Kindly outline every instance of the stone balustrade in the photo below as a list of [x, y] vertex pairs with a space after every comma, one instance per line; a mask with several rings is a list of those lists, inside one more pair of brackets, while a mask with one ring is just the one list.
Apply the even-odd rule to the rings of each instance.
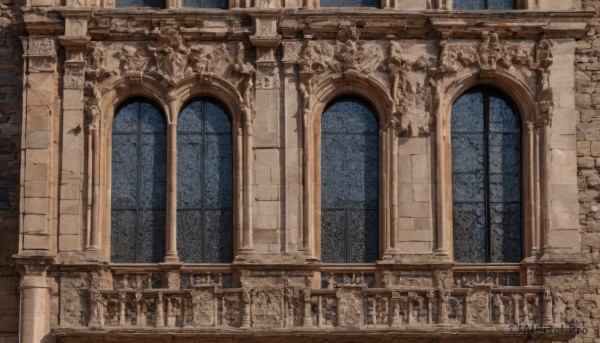
[[[174, 273], [144, 272], [112, 272], [112, 288], [90, 287], [90, 312], [89, 326], [99, 328], [160, 328], [177, 329], [213, 327], [222, 329], [235, 328], [271, 329], [286, 328], [336, 328], [401, 329], [410, 327], [439, 328], [461, 326], [480, 328], [516, 323], [529, 324], [545, 324], [545, 318], [552, 318], [552, 300], [546, 296], [551, 291], [540, 286], [520, 286], [513, 271], [457, 271], [448, 278], [452, 280], [452, 287], [396, 287], [392, 285], [377, 287], [376, 272], [371, 270], [343, 272], [332, 269], [321, 272], [321, 288], [314, 288], [311, 284], [299, 285], [234, 285], [231, 270], [223, 269], [204, 270], [192, 269]], [[177, 284], [164, 278], [178, 279]], [[167, 287], [168, 283], [176, 287]]]

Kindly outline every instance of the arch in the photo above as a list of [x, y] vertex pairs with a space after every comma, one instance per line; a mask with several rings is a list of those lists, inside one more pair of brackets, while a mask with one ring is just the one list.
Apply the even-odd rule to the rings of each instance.
[[179, 257], [185, 262], [200, 263], [227, 263], [232, 261], [233, 233], [233, 152], [231, 120], [219, 102], [202, 98], [197, 98], [189, 101], [183, 106], [178, 119], [177, 132], [177, 175], [178, 190], [177, 199], [177, 232]]
[[490, 86], [477, 86], [464, 91], [453, 104], [451, 118], [452, 174], [453, 202], [454, 255], [457, 262], [520, 262], [522, 255], [522, 210], [521, 125], [519, 115], [511, 99], [502, 92]]
[[205, 78], [200, 79], [196, 76], [188, 76], [179, 83], [178, 87], [170, 92], [173, 106], [172, 110], [175, 114], [174, 120], [177, 120], [177, 116], [184, 105], [196, 98], [209, 98], [214, 99], [220, 103], [225, 109], [235, 127], [241, 127], [246, 122], [251, 120], [245, 103], [237, 89], [229, 82], [219, 77], [212, 76], [209, 82]]
[[166, 120], [156, 105], [144, 98], [133, 98], [121, 104], [113, 118], [111, 137], [114, 143], [111, 155], [111, 187], [113, 191], [111, 197], [111, 261], [119, 263], [138, 262], [159, 262], [163, 260], [165, 244], [167, 177], [166, 162], [167, 154]]
[[322, 261], [326, 263], [373, 263], [379, 258], [379, 212], [378, 200], [379, 168], [379, 126], [375, 113], [370, 105], [359, 98], [344, 97], [335, 99], [328, 104], [322, 116], [321, 134], [321, 253]]
[[330, 76], [319, 83], [313, 86], [313, 90], [310, 95], [310, 102], [313, 107], [308, 109], [313, 121], [319, 120], [327, 104], [337, 98], [348, 96], [354, 96], [362, 99], [371, 105], [374, 110], [380, 125], [384, 126], [389, 120], [394, 111], [394, 104], [392, 99], [389, 94], [389, 89], [378, 81], [370, 77], [358, 77], [350, 81], [343, 77]]

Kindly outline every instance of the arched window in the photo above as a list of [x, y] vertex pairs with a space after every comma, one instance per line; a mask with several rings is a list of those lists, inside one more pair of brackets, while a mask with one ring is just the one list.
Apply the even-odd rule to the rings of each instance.
[[453, 0], [453, 8], [456, 10], [500, 10], [515, 9], [515, 0]]
[[379, 160], [378, 123], [374, 113], [369, 105], [362, 101], [350, 98], [345, 98], [333, 102], [326, 109], [322, 117], [321, 128], [321, 260], [326, 263], [373, 263], [379, 258], [378, 191], [378, 166]]
[[112, 143], [111, 246], [111, 262], [159, 262], [163, 260], [165, 248], [165, 228], [166, 224], [165, 209], [166, 181], [166, 130], [163, 116], [154, 105], [143, 99], [135, 99], [120, 107], [113, 120]]
[[519, 115], [511, 101], [503, 94], [489, 87], [477, 87], [466, 92], [457, 99], [452, 108], [451, 121], [454, 248], [455, 261], [460, 262], [520, 262], [522, 256], [521, 131]]
[[227, 263], [232, 261], [233, 201], [233, 174], [231, 123], [227, 114], [217, 103], [205, 100], [194, 100], [186, 105], [179, 116], [177, 134], [178, 157], [177, 178], [177, 242], [180, 259], [185, 262], [208, 263]]

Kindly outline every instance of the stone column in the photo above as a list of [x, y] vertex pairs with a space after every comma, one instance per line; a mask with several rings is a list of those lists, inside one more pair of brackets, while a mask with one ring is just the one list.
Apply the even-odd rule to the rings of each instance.
[[19, 255], [13, 257], [21, 272], [20, 293], [20, 300], [19, 343], [38, 343], [43, 341], [50, 331], [48, 316], [50, 312], [50, 289], [47, 284], [46, 273], [48, 266], [54, 262], [54, 257], [49, 255], [38, 257], [30, 257]]

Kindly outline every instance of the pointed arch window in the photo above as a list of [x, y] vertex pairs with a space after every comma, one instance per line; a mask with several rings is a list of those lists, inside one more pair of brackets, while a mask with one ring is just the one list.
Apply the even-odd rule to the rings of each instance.
[[359, 99], [345, 98], [334, 101], [326, 109], [321, 120], [321, 260], [326, 263], [373, 263], [379, 258], [378, 188], [379, 148], [378, 123], [374, 112], [368, 104]]
[[163, 115], [157, 107], [145, 99], [133, 99], [119, 108], [113, 120], [112, 141], [111, 243], [111, 261], [119, 263], [135, 262], [140, 263], [149, 263], [162, 262], [164, 255], [166, 218], [165, 214], [166, 196], [166, 129]]
[[232, 261], [233, 233], [233, 153], [231, 129], [231, 122], [227, 114], [218, 103], [204, 99], [199, 99], [190, 102], [184, 107], [178, 118], [177, 139], [178, 152], [177, 161], [178, 165], [177, 172], [177, 242], [180, 259], [185, 262], [206, 263], [228, 263]]
[[519, 115], [511, 100], [500, 92], [490, 87], [476, 87], [462, 94], [453, 104], [451, 118], [453, 213], [454, 239], [454, 255], [457, 262], [477, 263], [484, 262], [520, 262], [523, 256], [522, 225], [521, 127]]

